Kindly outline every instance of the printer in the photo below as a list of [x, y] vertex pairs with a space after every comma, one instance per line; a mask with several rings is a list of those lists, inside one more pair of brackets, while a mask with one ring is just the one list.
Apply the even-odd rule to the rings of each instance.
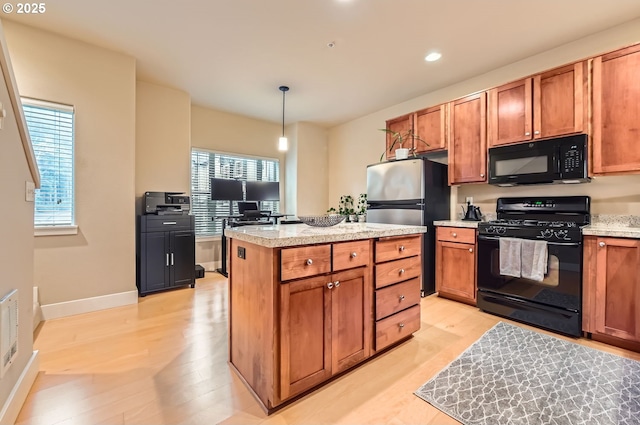
[[184, 193], [178, 192], [145, 192], [143, 198], [144, 214], [169, 215], [175, 215], [188, 214], [190, 210], [190, 197]]

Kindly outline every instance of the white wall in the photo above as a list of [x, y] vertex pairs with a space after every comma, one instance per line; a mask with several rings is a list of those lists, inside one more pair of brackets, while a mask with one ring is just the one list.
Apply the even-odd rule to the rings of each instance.
[[[138, 80], [136, 84], [136, 114], [135, 121], [136, 131], [135, 154], [135, 193], [138, 200], [136, 207], [141, 208], [140, 197], [147, 191], [157, 191], [190, 192], [190, 146], [191, 112], [190, 97], [188, 93], [148, 82]], [[140, 213], [140, 209], [135, 212]]]
[[[384, 128], [386, 120], [427, 107], [437, 105], [479, 91], [485, 90], [531, 74], [622, 47], [640, 41], [640, 18], [624, 24], [490, 72], [368, 115], [329, 130], [329, 204], [336, 203], [342, 193], [354, 195], [366, 191], [366, 165], [377, 162], [385, 147], [385, 135], [376, 129]], [[554, 195], [577, 194], [587, 194], [593, 197], [593, 212], [599, 214], [614, 214], [619, 213], [640, 214], [640, 205], [637, 188], [640, 181], [638, 176], [621, 177], [602, 177], [589, 184], [567, 187], [551, 186], [519, 188], [497, 188], [485, 184], [460, 186], [452, 191], [452, 195], [458, 197], [452, 201], [453, 215], [457, 213], [466, 196], [474, 196], [474, 201], [480, 204], [484, 212], [495, 211], [495, 199], [500, 196], [523, 196], [537, 194]]]
[[[327, 130], [310, 123], [302, 122], [296, 124], [296, 146], [297, 150], [295, 160], [291, 162], [291, 166], [296, 169], [296, 185], [295, 189], [296, 209], [288, 209], [287, 212], [299, 215], [316, 215], [325, 213], [329, 202], [327, 185], [329, 168], [328, 155], [328, 139]], [[289, 167], [289, 156], [287, 156], [287, 166]]]
[[75, 174], [77, 235], [37, 237], [35, 241], [34, 266], [35, 286], [39, 287], [41, 304], [67, 306], [59, 303], [94, 297], [117, 294], [131, 294], [135, 289], [135, 99], [136, 93], [135, 60], [131, 57], [10, 21], [5, 23], [6, 37], [21, 95], [38, 99], [69, 104], [75, 106]]
[[[6, 207], [0, 221], [0, 298], [17, 288], [19, 301], [18, 308], [18, 353], [13, 363], [0, 380], [0, 423], [13, 423], [28, 389], [33, 381], [27, 383], [20, 375], [29, 371], [31, 361], [33, 354], [32, 299], [34, 252], [34, 235], [33, 231], [34, 203], [25, 200], [25, 182], [33, 182], [26, 158], [16, 119], [9, 94], [9, 90], [17, 92], [14, 88], [5, 86], [4, 82], [10, 79], [11, 72], [9, 68], [7, 73], [0, 72], [0, 101], [7, 114], [0, 130], [0, 144], [2, 151], [0, 158], [0, 188]], [[0, 44], [5, 44], [2, 26], [0, 24]], [[20, 391], [15, 391], [24, 385], [22, 396], [20, 400]], [[0, 52], [7, 59], [6, 52]], [[37, 373], [37, 363], [34, 367]]]

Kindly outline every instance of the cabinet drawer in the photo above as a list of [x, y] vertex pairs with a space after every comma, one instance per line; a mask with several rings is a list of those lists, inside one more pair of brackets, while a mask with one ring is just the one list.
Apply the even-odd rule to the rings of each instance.
[[369, 263], [369, 240], [362, 240], [364, 241], [359, 241], [343, 243], [337, 243], [333, 245], [333, 270], [336, 271], [368, 265]]
[[415, 278], [408, 281], [389, 286], [376, 291], [376, 320], [379, 320], [387, 316], [391, 315], [414, 305], [419, 304], [420, 300], [420, 279]]
[[140, 232], [172, 231], [183, 230], [193, 230], [194, 226], [194, 216], [190, 215], [166, 215], [162, 216], [154, 215], [142, 215], [140, 218]]
[[325, 245], [320, 245], [301, 247], [283, 249], [281, 252], [281, 280], [283, 281], [327, 273], [331, 271], [331, 246], [327, 244]]
[[421, 272], [421, 257], [417, 256], [376, 265], [375, 272], [376, 278], [375, 287], [379, 288], [420, 276]]
[[375, 252], [375, 262], [378, 263], [419, 255], [421, 254], [421, 235], [412, 235], [410, 236], [384, 238], [376, 241]]
[[375, 349], [379, 350], [388, 346], [406, 337], [420, 329], [420, 305], [415, 306], [376, 322], [376, 330]]
[[475, 233], [475, 229], [471, 228], [440, 227], [436, 227], [436, 234], [437, 240], [453, 242], [459, 242], [466, 243], [475, 244], [476, 240]]

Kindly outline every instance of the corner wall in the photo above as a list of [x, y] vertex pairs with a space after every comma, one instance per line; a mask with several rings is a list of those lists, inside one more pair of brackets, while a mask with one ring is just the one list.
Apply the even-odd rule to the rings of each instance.
[[58, 305], [58, 311], [74, 311], [74, 301], [95, 297], [124, 294], [125, 303], [136, 302], [135, 289], [135, 193], [135, 111], [136, 79], [135, 58], [13, 22], [4, 22], [7, 42], [13, 62], [18, 87], [22, 96], [73, 105], [75, 109], [75, 174], [77, 235], [35, 237], [34, 268], [34, 284], [39, 287], [40, 299], [44, 312], [47, 305]]
[[169, 191], [190, 193], [190, 149], [191, 113], [190, 96], [186, 92], [139, 80], [136, 84], [136, 109], [135, 178], [136, 214], [142, 212], [140, 199], [145, 191]]
[[[192, 105], [191, 110], [191, 147], [223, 152], [279, 159], [280, 163], [281, 197], [281, 208], [286, 212], [285, 189], [287, 183], [286, 166], [286, 154], [277, 150], [277, 143], [281, 133], [281, 128], [278, 124], [220, 111], [200, 106]], [[196, 240], [196, 263], [203, 265], [207, 271], [213, 271], [216, 267], [220, 267], [220, 237], [204, 238]]]
[[[3, 121], [0, 131], [0, 191], [6, 206], [11, 206], [4, 209], [0, 223], [0, 299], [14, 289], [18, 289], [18, 352], [12, 364], [0, 380], [0, 424], [13, 423], [32, 383], [38, 370], [37, 353], [33, 351], [32, 307], [34, 250], [34, 203], [25, 201], [25, 182], [34, 182], [30, 172], [9, 93], [14, 88], [5, 86], [5, 81], [11, 78], [0, 70], [0, 101], [7, 114]], [[0, 43], [4, 44], [1, 24], [0, 26]]]

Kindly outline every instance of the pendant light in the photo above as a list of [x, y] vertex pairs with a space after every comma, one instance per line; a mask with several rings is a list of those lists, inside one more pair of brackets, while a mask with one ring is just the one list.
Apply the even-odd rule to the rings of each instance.
[[284, 122], [285, 118], [285, 94], [290, 88], [286, 86], [280, 86], [278, 90], [282, 91], [283, 96], [282, 107], [282, 135], [279, 139], [278, 147], [279, 151], [288, 151], [288, 141], [285, 135], [284, 130], [285, 126]]

